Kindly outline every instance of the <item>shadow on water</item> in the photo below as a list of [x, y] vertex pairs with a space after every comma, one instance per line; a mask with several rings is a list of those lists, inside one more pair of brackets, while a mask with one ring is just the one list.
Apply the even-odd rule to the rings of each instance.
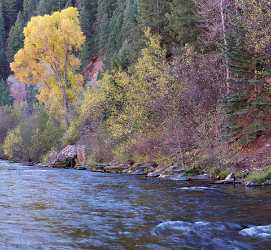
[[248, 249], [267, 250], [271, 249], [271, 188], [254, 189], [214, 186], [202, 183], [192, 186], [185, 183], [121, 175], [108, 175], [86, 171], [42, 169], [12, 164], [0, 160], [0, 209], [0, 249], [77, 249], [110, 249], [149, 249], [153, 250], [176, 249], [196, 249], [207, 250]]

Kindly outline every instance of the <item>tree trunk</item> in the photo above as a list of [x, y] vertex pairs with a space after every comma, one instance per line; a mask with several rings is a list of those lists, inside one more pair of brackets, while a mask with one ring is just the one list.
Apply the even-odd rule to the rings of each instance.
[[66, 91], [64, 86], [61, 86], [61, 89], [63, 98], [64, 118], [64, 124], [67, 129], [69, 126], [69, 108], [67, 96]]
[[68, 87], [67, 70], [68, 54], [68, 50], [66, 45], [65, 61], [64, 62], [64, 86], [60, 87], [62, 88], [63, 102], [65, 110], [64, 119], [65, 125], [67, 129], [69, 125], [69, 106], [67, 96], [66, 89], [64, 88]]

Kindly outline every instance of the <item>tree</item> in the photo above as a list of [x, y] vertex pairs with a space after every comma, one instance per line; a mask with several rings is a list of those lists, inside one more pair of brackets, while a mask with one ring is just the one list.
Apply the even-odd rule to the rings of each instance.
[[176, 42], [183, 46], [188, 43], [193, 43], [197, 40], [199, 32], [198, 24], [199, 20], [197, 16], [195, 2], [192, 0], [173, 0], [170, 4], [170, 11], [167, 16], [169, 33], [170, 33], [174, 40]]
[[0, 73], [1, 77], [6, 78], [8, 70], [6, 57], [5, 52], [5, 44], [6, 36], [5, 25], [4, 14], [3, 5], [1, 1], [0, 4]]
[[8, 32], [13, 24], [14, 24], [17, 18], [17, 15], [19, 11], [21, 6], [20, 5], [20, 1], [16, 0], [3, 0], [4, 13], [5, 19], [6, 31]]
[[23, 16], [21, 12], [19, 12], [17, 19], [14, 25], [12, 26], [8, 36], [7, 43], [7, 50], [6, 52], [8, 57], [8, 61], [11, 62], [13, 61], [14, 57], [14, 56], [23, 46], [23, 38], [24, 20]]
[[77, 57], [78, 52], [85, 41], [85, 37], [80, 29], [79, 16], [79, 11], [75, 8], [71, 7], [61, 11], [56, 12], [51, 15], [33, 17], [26, 27], [24, 31], [25, 38], [24, 43], [24, 48], [20, 50], [15, 57], [15, 61], [11, 64], [11, 68], [14, 72], [17, 78], [21, 81], [40, 85], [40, 90], [38, 100], [44, 103], [52, 110], [58, 111], [62, 102], [63, 108], [63, 115], [65, 126], [69, 126], [70, 114], [70, 105], [80, 90], [82, 83], [82, 76], [76, 72], [80, 66], [80, 61]]
[[[116, 154], [125, 155], [137, 142], [138, 137], [152, 140], [154, 131], [158, 131], [165, 118], [165, 113], [171, 114], [169, 109], [174, 109], [173, 105], [174, 93], [178, 93], [175, 79], [171, 75], [169, 71], [169, 65], [166, 59], [166, 50], [161, 47], [159, 36], [151, 34], [150, 29], [145, 32], [147, 47], [142, 50], [141, 56], [134, 65], [129, 66], [128, 72], [120, 70], [105, 74], [99, 83], [99, 89], [94, 91], [93, 95], [88, 97], [82, 108], [83, 114], [90, 113], [92, 119], [97, 115], [99, 108], [102, 115], [103, 125], [110, 134], [111, 139], [115, 141], [116, 149]], [[169, 106], [168, 112], [164, 112], [164, 109]]]
[[40, 1], [37, 7], [37, 13], [40, 15], [49, 14], [55, 11], [63, 9], [68, 6], [72, 2], [68, 0], [40, 0]]
[[0, 79], [0, 106], [10, 105], [12, 103], [12, 99], [10, 95], [9, 96], [9, 91], [7, 86], [6, 85], [4, 80], [2, 79]]
[[115, 9], [116, 7], [116, 1], [110, 0], [98, 0], [97, 13], [96, 19], [97, 41], [98, 51], [99, 49], [102, 53], [106, 52], [104, 51], [107, 46], [110, 32], [109, 24], [112, 17]]
[[82, 47], [81, 56], [82, 64], [85, 64], [89, 62], [89, 59], [94, 50], [94, 45], [95, 43], [93, 42], [94, 38], [94, 27], [95, 19], [97, 12], [97, 1], [95, 0], [90, 0], [92, 1], [86, 0], [80, 0], [78, 2], [80, 13], [80, 22], [81, 28], [84, 33], [86, 37], [86, 42], [83, 48]]
[[[271, 110], [270, 93], [269, 80], [271, 75], [270, 60], [270, 44], [271, 40], [270, 31], [271, 20], [270, 7], [270, 1], [264, 0], [257, 1], [251, 0], [246, 1], [242, 0], [238, 0], [228, 5], [225, 17], [227, 17], [227, 28], [224, 33], [224, 44], [228, 70], [227, 75], [229, 79], [228, 92], [224, 102], [226, 122], [223, 132], [224, 138], [229, 141], [238, 141], [241, 145], [246, 145], [254, 141], [260, 136], [266, 133], [269, 125], [266, 121], [270, 115]], [[224, 1], [221, 0], [221, 7]]]
[[143, 27], [143, 29], [147, 27], [151, 28], [152, 31], [156, 31], [160, 34], [164, 32], [164, 29], [166, 25], [167, 20], [165, 15], [168, 11], [168, 1], [160, 0], [139, 0], [139, 16], [140, 22]]
[[36, 14], [36, 10], [39, 0], [24, 0], [23, 3], [23, 11], [24, 21], [27, 22], [29, 21], [32, 16]]

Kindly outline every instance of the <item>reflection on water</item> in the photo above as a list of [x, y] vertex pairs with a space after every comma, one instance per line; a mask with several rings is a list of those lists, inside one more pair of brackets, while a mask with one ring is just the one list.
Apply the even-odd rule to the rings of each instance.
[[0, 249], [70, 249], [74, 250], [87, 249], [118, 249], [149, 249], [153, 250], [176, 249], [201, 249], [206, 250], [219, 249], [248, 249], [267, 250], [271, 249], [271, 213], [271, 189], [247, 189], [243, 188], [237, 189], [231, 186], [223, 187], [210, 186], [202, 184], [191, 187], [179, 182], [166, 181], [121, 175], [107, 175], [99, 173], [91, 173], [87, 171], [38, 169], [0, 161]]

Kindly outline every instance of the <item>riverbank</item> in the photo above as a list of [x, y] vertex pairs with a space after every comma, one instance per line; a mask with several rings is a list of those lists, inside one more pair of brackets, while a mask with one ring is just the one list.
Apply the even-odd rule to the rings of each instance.
[[225, 168], [223, 169], [216, 168], [214, 169], [206, 169], [190, 168], [180, 167], [177, 163], [169, 166], [160, 166], [156, 163], [128, 163], [124, 164], [108, 163], [98, 163], [91, 167], [87, 167], [92, 171], [96, 172], [111, 173], [124, 174], [135, 175], [139, 175], [151, 178], [158, 178], [171, 180], [178, 181], [207, 181], [214, 184], [228, 185], [229, 184], [236, 185], [240, 185], [250, 187], [256, 187], [271, 186], [271, 167], [267, 167], [263, 169], [247, 169], [236, 171], [238, 170]]
[[95, 163], [83, 166], [79, 165], [71, 166], [68, 160], [68, 164], [64, 167], [62, 166], [50, 166], [41, 164], [37, 164], [36, 166], [43, 167], [57, 168], [83, 170], [88, 170], [93, 172], [97, 172], [109, 174], [119, 174], [141, 176], [148, 178], [154, 178], [184, 182], [202, 181], [218, 185], [238, 185], [251, 187], [271, 186], [271, 171], [269, 168], [266, 170], [245, 170], [237, 172], [238, 171], [233, 172], [229, 169], [223, 169], [201, 170], [197, 169], [180, 167], [177, 163], [169, 166], [159, 166], [156, 162], [140, 163], [132, 163], [134, 162], [119, 164], [121, 163]]
[[77, 164], [75, 159], [66, 159], [60, 164], [53, 165], [51, 164], [45, 164], [30, 162], [24, 162], [9, 160], [10, 163], [20, 163], [29, 166], [44, 168], [66, 169], [87, 170], [94, 172], [97, 172], [111, 174], [120, 174], [142, 176], [149, 178], [156, 178], [183, 182], [204, 181], [214, 184], [225, 185], [238, 185], [252, 187], [271, 186], [271, 168], [252, 170], [235, 171], [231, 169], [225, 169], [227, 168], [219, 169], [220, 168], [206, 170], [208, 169], [188, 168], [182, 167], [177, 164], [173, 164], [168, 166], [161, 166], [154, 162], [140, 163], [129, 162], [127, 163], [115, 163], [117, 162], [107, 163]]

